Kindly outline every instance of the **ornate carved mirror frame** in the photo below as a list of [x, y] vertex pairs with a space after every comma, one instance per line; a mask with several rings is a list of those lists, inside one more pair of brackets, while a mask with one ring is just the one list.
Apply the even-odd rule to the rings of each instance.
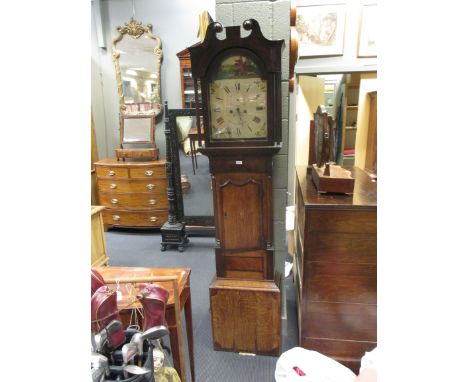
[[[160, 86], [160, 75], [162, 55], [161, 42], [160, 38], [152, 34], [152, 24], [145, 25], [131, 18], [129, 22], [117, 27], [118, 36], [113, 40], [112, 47], [112, 57], [115, 65], [116, 77], [121, 114], [154, 114], [156, 116], [161, 113], [162, 109]], [[129, 91], [124, 91], [124, 83], [123, 78], [130, 75], [130, 72], [133, 77], [128, 90], [136, 89], [135, 93], [138, 97], [142, 96], [141, 101], [134, 98], [130, 101], [126, 97]], [[123, 74], [121, 70], [126, 70]], [[132, 66], [128, 68], [125, 66]]]

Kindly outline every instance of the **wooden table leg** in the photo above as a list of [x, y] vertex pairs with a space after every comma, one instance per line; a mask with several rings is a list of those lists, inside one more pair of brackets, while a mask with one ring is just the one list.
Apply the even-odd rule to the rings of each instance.
[[191, 300], [191, 296], [190, 291], [184, 306], [184, 310], [186, 326], [187, 338], [189, 354], [190, 365], [191, 375], [191, 382], [195, 382], [194, 356], [193, 337], [192, 315]]
[[183, 380], [184, 380], [183, 376], [181, 374], [181, 368], [180, 359], [179, 348], [177, 331], [177, 327], [175, 326], [169, 326], [170, 338], [171, 350], [173, 362], [174, 367], [178, 373], [182, 381]]

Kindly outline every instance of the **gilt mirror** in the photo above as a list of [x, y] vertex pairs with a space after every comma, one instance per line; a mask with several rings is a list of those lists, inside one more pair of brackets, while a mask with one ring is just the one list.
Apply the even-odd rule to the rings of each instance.
[[160, 73], [162, 56], [161, 41], [159, 37], [152, 34], [152, 24], [144, 25], [131, 18], [129, 22], [125, 23], [123, 27], [117, 27], [118, 36], [113, 40], [112, 49], [112, 55], [115, 67], [118, 92], [119, 96], [120, 110], [122, 114], [152, 114], [156, 115], [160, 114], [162, 107], [160, 93]]

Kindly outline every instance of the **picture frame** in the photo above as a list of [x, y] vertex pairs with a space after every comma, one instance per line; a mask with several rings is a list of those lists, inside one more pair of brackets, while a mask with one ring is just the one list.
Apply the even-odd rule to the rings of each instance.
[[358, 47], [357, 58], [369, 57], [377, 57], [377, 45], [376, 32], [377, 10], [377, 4], [365, 4], [362, 8], [359, 32]]
[[343, 55], [346, 14], [346, 4], [315, 4], [317, 5], [297, 6], [297, 12], [296, 27], [299, 37], [299, 57], [338, 56]]

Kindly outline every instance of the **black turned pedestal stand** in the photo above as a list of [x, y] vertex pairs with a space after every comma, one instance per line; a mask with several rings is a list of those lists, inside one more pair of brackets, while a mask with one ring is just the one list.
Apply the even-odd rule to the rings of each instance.
[[178, 247], [179, 252], [183, 252], [186, 246], [189, 242], [188, 238], [185, 231], [185, 224], [176, 222], [177, 223], [171, 224], [170, 222], [166, 222], [161, 228], [162, 238], [161, 247], [161, 251], [165, 251], [168, 245], [173, 245]]
[[176, 190], [181, 191], [181, 182], [180, 173], [174, 169], [179, 168], [178, 163], [174, 163], [178, 160], [177, 149], [177, 134], [175, 124], [171, 124], [168, 112], [168, 105], [165, 101], [165, 126], [166, 148], [166, 174], [168, 182], [167, 194], [169, 206], [169, 213], [168, 220], [161, 228], [162, 239], [161, 246], [161, 251], [165, 251], [168, 246], [177, 246], [179, 252], [183, 252], [186, 246], [189, 242], [185, 229], [185, 224], [183, 218], [183, 209], [177, 208]]

